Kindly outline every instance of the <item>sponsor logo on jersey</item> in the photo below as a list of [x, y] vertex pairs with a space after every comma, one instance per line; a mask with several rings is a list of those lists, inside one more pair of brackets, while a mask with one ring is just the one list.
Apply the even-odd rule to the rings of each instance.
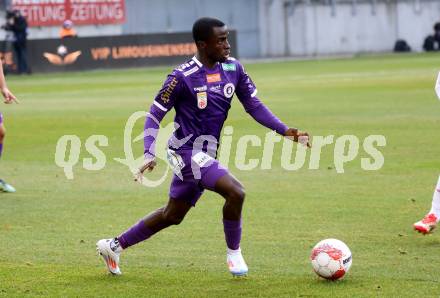
[[222, 69], [225, 71], [236, 71], [236, 65], [231, 63], [222, 63]]
[[221, 85], [213, 85], [215, 86], [212, 86], [208, 89], [212, 92], [219, 93], [221, 93]]
[[205, 84], [204, 86], [196, 87], [195, 87], [192, 89], [196, 92], [202, 92], [207, 90], [207, 86]]
[[161, 95], [161, 99], [164, 103], [168, 103], [170, 99], [170, 97], [178, 82], [176, 78], [174, 76], [172, 80], [168, 85], [167, 88], [163, 94]]
[[197, 104], [199, 109], [205, 109], [207, 105], [207, 92], [198, 92], [197, 95]]
[[235, 89], [235, 88], [234, 84], [230, 83], [229, 83], [224, 86], [223, 91], [225, 97], [230, 98], [233, 96]]
[[217, 73], [213, 74], [207, 74], [206, 77], [208, 83], [213, 83], [221, 81], [221, 78], [220, 73]]

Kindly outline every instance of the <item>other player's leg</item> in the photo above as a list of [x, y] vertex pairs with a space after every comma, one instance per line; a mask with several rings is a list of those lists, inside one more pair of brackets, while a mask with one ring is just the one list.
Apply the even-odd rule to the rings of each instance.
[[[0, 157], [1, 157], [3, 149], [3, 145], [6, 133], [6, 131], [5, 127], [3, 123], [3, 118], [0, 112]], [[4, 180], [0, 179], [0, 191], [10, 193], [12, 193], [16, 191], [14, 187], [5, 182]]]
[[221, 195], [225, 200], [225, 203], [223, 207], [223, 223], [226, 243], [227, 245], [227, 262], [229, 270], [234, 276], [240, 276], [248, 274], [248, 267], [242, 255], [240, 245], [242, 229], [242, 221], [241, 217], [242, 209], [245, 197], [245, 192], [243, 187], [239, 181], [225, 169], [219, 165], [217, 161], [203, 173], [202, 182], [203, 186], [210, 190], [214, 191]]
[[419, 232], [425, 234], [432, 232], [435, 228], [440, 219], [440, 175], [435, 189], [434, 190], [431, 209], [430, 210], [425, 216], [424, 218], [414, 224], [414, 229]]

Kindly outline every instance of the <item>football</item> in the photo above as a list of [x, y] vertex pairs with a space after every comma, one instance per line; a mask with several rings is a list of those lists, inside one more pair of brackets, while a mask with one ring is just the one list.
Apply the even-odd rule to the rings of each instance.
[[352, 255], [350, 250], [347, 245], [343, 242], [339, 240], [335, 239], [325, 239], [316, 244], [313, 248], [310, 257], [313, 269], [317, 275], [323, 278], [331, 280], [336, 280], [342, 278], [349, 270], [351, 266], [352, 262]]

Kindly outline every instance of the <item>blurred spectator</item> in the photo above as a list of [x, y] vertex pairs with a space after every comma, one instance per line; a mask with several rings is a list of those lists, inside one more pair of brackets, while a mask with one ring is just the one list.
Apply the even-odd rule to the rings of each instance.
[[440, 22], [437, 22], [434, 26], [434, 39], [436, 43], [437, 41], [437, 47], [438, 45], [437, 49], [440, 49]]
[[400, 39], [396, 41], [394, 48], [394, 52], [410, 52], [411, 50], [411, 48], [405, 40], [401, 39]]
[[65, 20], [62, 25], [62, 27], [60, 30], [60, 38], [62, 39], [66, 38], [77, 37], [77, 34], [73, 27], [73, 22], [70, 20]]
[[425, 38], [423, 46], [423, 49], [426, 51], [436, 51], [440, 50], [440, 22], [437, 22], [434, 26], [434, 35], [429, 35]]
[[27, 62], [27, 29], [28, 25], [26, 20], [19, 10], [7, 11], [7, 23], [2, 27], [6, 30], [13, 32], [14, 38], [13, 42], [13, 46], [17, 62], [19, 74], [24, 73], [30, 73], [30, 69]]

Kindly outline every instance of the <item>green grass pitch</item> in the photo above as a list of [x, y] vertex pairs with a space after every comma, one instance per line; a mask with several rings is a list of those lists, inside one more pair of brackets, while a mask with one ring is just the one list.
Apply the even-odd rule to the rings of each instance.
[[[412, 224], [428, 211], [440, 168], [439, 151], [440, 103], [433, 92], [440, 59], [439, 55], [392, 55], [361, 57], [343, 60], [299, 61], [245, 65], [259, 89], [259, 96], [273, 112], [288, 124], [307, 130], [313, 135], [355, 135], [362, 141], [367, 135], [378, 134], [386, 136], [387, 146], [380, 149], [386, 161], [379, 171], [366, 171], [361, 168], [361, 157], [368, 157], [362, 149], [354, 160], [346, 164], [344, 174], [336, 173], [333, 163], [334, 144], [323, 148], [319, 170], [310, 170], [305, 166], [297, 171], [286, 171], [280, 166], [281, 144], [276, 144], [272, 170], [239, 171], [231, 158], [230, 169], [244, 184], [247, 194], [244, 210], [243, 252], [250, 269], [248, 278], [234, 280], [227, 271], [221, 218], [222, 198], [212, 193], [206, 193], [180, 226], [170, 228], [123, 253], [121, 261], [122, 277], [109, 276], [95, 250], [96, 240], [117, 235], [150, 211], [163, 205], [167, 200], [169, 180], [158, 188], [147, 189], [133, 182], [128, 168], [113, 159], [123, 157], [123, 132], [126, 120], [135, 111], [147, 109], [170, 67], [77, 73], [8, 77], [9, 86], [22, 102], [18, 105], [1, 107], [7, 128], [5, 149], [0, 165], [0, 176], [18, 189], [16, 194], [0, 194], [0, 296], [81, 297], [108, 296], [133, 297], [298, 297], [309, 296], [359, 297], [386, 296], [426, 297], [439, 295], [440, 234], [422, 236], [412, 231]], [[352, 250], [354, 264], [345, 279], [334, 283], [319, 279], [312, 271], [309, 259], [310, 250], [317, 241], [331, 237], [343, 240]], [[76, 134], [82, 141], [80, 159], [73, 169], [75, 179], [69, 181], [54, 161], [56, 141], [65, 134]], [[268, 130], [260, 126], [247, 115], [238, 100], [234, 98], [227, 124], [234, 127], [233, 144], [246, 133], [263, 137]], [[99, 171], [83, 170], [82, 159], [91, 157], [83, 145], [91, 134], [108, 136], [109, 146], [101, 148], [106, 157], [106, 167]], [[247, 158], [261, 158], [262, 148], [250, 147]], [[142, 142], [133, 144], [138, 155], [142, 150]], [[140, 134], [143, 125], [140, 120], [135, 127]], [[166, 167], [163, 162], [158, 165], [158, 173]], [[164, 123], [171, 121], [173, 112], [168, 114]]]

